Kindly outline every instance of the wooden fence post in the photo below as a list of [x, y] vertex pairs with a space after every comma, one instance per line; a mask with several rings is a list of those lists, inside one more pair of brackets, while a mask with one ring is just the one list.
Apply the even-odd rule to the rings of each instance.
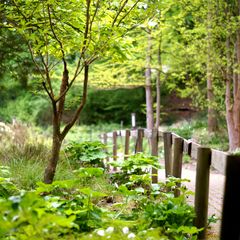
[[167, 177], [172, 174], [171, 172], [172, 166], [171, 168], [172, 164], [172, 136], [171, 132], [164, 132], [163, 134], [164, 150], [165, 169], [165, 173], [166, 177]]
[[208, 214], [208, 206], [209, 184], [209, 179], [211, 160], [211, 149], [209, 148], [199, 147], [197, 151], [197, 170], [196, 175], [195, 196], [195, 205], [194, 203], [196, 213], [195, 226], [198, 228], [204, 228], [204, 230], [199, 233], [198, 238], [202, 240], [206, 239], [205, 235], [206, 233]]
[[221, 230], [221, 235], [220, 240], [240, 240], [240, 156], [228, 155], [226, 161], [226, 176], [224, 196], [223, 205], [222, 217]]
[[[107, 135], [105, 132], [102, 136], [102, 143], [106, 145], [107, 147]], [[107, 162], [109, 161], [109, 157], [107, 155], [106, 159], [106, 163]], [[108, 154], [108, 152], [106, 148], [105, 150], [106, 154]], [[107, 165], [107, 169], [109, 170], [109, 165]]]
[[[112, 142], [113, 140], [113, 160], [116, 161], [117, 159], [117, 132], [115, 131], [113, 131]], [[116, 171], [116, 167], [114, 167], [113, 170]]]
[[[177, 178], [181, 178], [182, 170], [182, 165], [183, 147], [183, 139], [179, 137], [175, 138], [174, 137], [173, 150], [173, 156], [172, 171], [172, 175]], [[174, 193], [175, 197], [179, 196], [181, 191], [177, 190]], [[180, 187], [180, 183], [178, 186]]]
[[130, 138], [130, 130], [126, 130], [125, 133], [125, 139], [124, 154], [124, 159], [125, 161], [128, 157], [129, 153], [129, 148], [130, 140], [129, 142]]
[[135, 153], [142, 152], [143, 152], [143, 141], [144, 133], [144, 129], [139, 128], [137, 131], [137, 135], [135, 147]]
[[[158, 130], [156, 129], [152, 129], [151, 144], [151, 155], [154, 156], [158, 156]], [[157, 183], [158, 181], [158, 170], [154, 168], [152, 168], [152, 183]]]

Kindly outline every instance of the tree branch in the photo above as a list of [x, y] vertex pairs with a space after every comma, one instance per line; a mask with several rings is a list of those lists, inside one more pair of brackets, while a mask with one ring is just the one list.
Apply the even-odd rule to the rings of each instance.
[[132, 10], [133, 10], [140, 0], [137, 0], [134, 4], [129, 10], [128, 12], [127, 10], [127, 12], [119, 21], [117, 25], [117, 28], [121, 23], [128, 15], [128, 13], [129, 15]]
[[[54, 99], [54, 95], [53, 91], [50, 77], [49, 73], [50, 73], [48, 65], [49, 64], [45, 62], [43, 57], [41, 54], [41, 59], [45, 69], [46, 79], [47, 82], [50, 90], [51, 98], [52, 99]], [[47, 57], [48, 59], [48, 56]]]
[[[65, 96], [73, 84], [76, 79], [78, 75], [74, 76], [73, 78], [68, 85], [68, 87], [64, 90], [66, 91], [62, 92], [60, 96], [56, 99], [55, 100], [57, 103], [60, 99], [61, 101], [61, 98], [65, 97]], [[85, 66], [82, 66], [79, 73], [80, 74], [84, 67]]]
[[112, 23], [112, 28], [113, 28], [119, 16], [128, 2], [128, 0], [125, 0], [123, 4], [120, 8], [115, 17]]
[[38, 63], [36, 61], [34, 57], [34, 54], [31, 46], [29, 41], [27, 41], [28, 49], [29, 49], [32, 60], [37, 68], [40, 74], [44, 81], [45, 81], [45, 78]]
[[51, 94], [47, 88], [46, 85], [46, 84], [43, 80], [42, 84], [50, 99], [52, 103], [55, 103], [54, 99], [52, 98]]
[[85, 62], [84, 69], [84, 75], [83, 92], [83, 96], [79, 106], [74, 115], [68, 124], [66, 125], [61, 134], [61, 139], [65, 139], [64, 138], [68, 132], [70, 130], [77, 120], [86, 102], [87, 97], [88, 79], [89, 67]]
[[90, 8], [91, 0], [86, 0], [87, 7], [86, 14], [86, 18], [85, 29], [84, 36], [83, 47], [81, 53], [81, 59], [83, 55], [84, 57], [84, 54], [87, 48], [87, 46], [89, 43], [87, 45], [88, 36], [89, 32], [90, 14]]
[[64, 69], [66, 69], [67, 64], [65, 58], [65, 53], [64, 51], [62, 42], [60, 41], [54, 30], [50, 11], [50, 6], [49, 3], [47, 8], [48, 12], [48, 15], [50, 27], [52, 32], [55, 39], [59, 44], [62, 54], [62, 58], [64, 65]]

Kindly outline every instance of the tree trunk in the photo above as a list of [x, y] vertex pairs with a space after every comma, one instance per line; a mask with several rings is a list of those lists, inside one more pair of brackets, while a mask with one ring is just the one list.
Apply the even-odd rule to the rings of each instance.
[[156, 120], [155, 127], [157, 130], [160, 125], [160, 120], [161, 102], [161, 72], [162, 68], [161, 53], [161, 37], [160, 35], [158, 50], [158, 69], [156, 83]]
[[153, 105], [152, 91], [151, 80], [151, 57], [152, 41], [151, 32], [152, 31], [148, 30], [148, 39], [146, 57], [146, 65], [145, 76], [146, 82], [145, 86], [146, 98], [146, 117], [147, 129], [153, 129], [154, 125]]
[[52, 101], [53, 113], [53, 124], [52, 147], [51, 156], [50, 158], [46, 170], [45, 168], [44, 181], [45, 183], [50, 184], [52, 183], [54, 178], [56, 169], [59, 159], [62, 142], [69, 131], [73, 126], [76, 122], [86, 102], [87, 96], [88, 77], [89, 73], [89, 67], [85, 62], [84, 71], [83, 94], [82, 99], [80, 103], [78, 108], [74, 114], [72, 118], [67, 125], [63, 128], [62, 133], [60, 130], [61, 123], [63, 111], [64, 111], [65, 95], [63, 95], [64, 92], [68, 86], [68, 72], [66, 66], [63, 74], [62, 81], [61, 85], [60, 96], [62, 96], [58, 103], [58, 107], [56, 101]]
[[[230, 32], [226, 42], [226, 57], [227, 61], [226, 80], [226, 93], [225, 97], [226, 109], [226, 118], [228, 131], [229, 141], [229, 151], [233, 151], [240, 147], [240, 75], [238, 72], [234, 74], [235, 71], [234, 66], [240, 67], [240, 29], [237, 29], [234, 37]], [[234, 51], [235, 56], [231, 60], [231, 47], [236, 50]], [[238, 14], [240, 17], [240, 0], [238, 0]], [[231, 16], [230, 13], [227, 5], [226, 12], [227, 16]], [[230, 45], [234, 38], [235, 44]]]
[[62, 143], [60, 137], [53, 133], [52, 139], [53, 137], [52, 144], [52, 148], [51, 157], [48, 163], [48, 165], [46, 169], [45, 170], [44, 179], [44, 183], [49, 184], [51, 184], [52, 183], [54, 178], [57, 165], [59, 159], [60, 151]]
[[208, 13], [207, 40], [207, 48], [208, 52], [207, 65], [207, 88], [208, 108], [208, 131], [209, 133], [216, 132], [218, 128], [217, 117], [216, 111], [212, 105], [213, 105], [215, 98], [213, 90], [213, 68], [212, 64], [213, 64], [212, 54], [211, 33], [212, 28], [211, 25], [212, 13], [211, 0], [208, 0]]
[[52, 145], [51, 156], [48, 162], [47, 168], [45, 169], [44, 180], [45, 183], [50, 184], [52, 183], [54, 178], [57, 165], [59, 159], [61, 144], [62, 146], [62, 141], [60, 131], [60, 126], [58, 112], [56, 106], [56, 104], [53, 104], [53, 126]]
[[216, 110], [210, 105], [213, 104], [214, 100], [213, 86], [212, 81], [212, 76], [211, 72], [208, 72], [207, 77], [207, 89], [208, 107], [208, 129], [209, 133], [216, 132], [218, 130], [218, 126], [216, 114]]
[[[230, 48], [230, 38], [228, 38], [226, 42], [227, 61], [226, 80], [226, 93], [225, 97], [226, 111], [226, 118], [228, 131], [229, 143], [229, 151], [233, 151], [240, 147], [240, 137], [239, 139], [240, 131], [240, 120], [239, 116], [240, 110], [240, 94], [238, 90], [236, 95], [232, 92], [236, 87], [232, 88], [233, 78], [232, 69], [231, 69]], [[237, 83], [235, 80], [235, 84]]]
[[68, 86], [68, 72], [66, 62], [64, 62], [64, 70], [62, 75], [62, 79], [60, 89], [59, 96], [62, 96], [57, 104], [56, 101], [52, 101], [53, 115], [53, 126], [52, 145], [51, 156], [46, 169], [45, 168], [44, 181], [45, 183], [50, 184], [52, 183], [54, 178], [56, 169], [59, 159], [60, 151], [62, 143], [63, 138], [61, 134], [60, 129], [62, 117], [63, 111], [64, 113], [65, 96], [63, 93], [65, 92]]
[[[238, 70], [237, 74], [237, 81], [235, 81], [235, 85], [234, 88], [237, 89], [236, 94], [234, 94], [234, 100], [235, 104], [234, 109], [235, 120], [236, 124], [235, 128], [236, 128], [238, 132], [237, 135], [238, 143], [238, 147], [240, 147], [240, 74]], [[239, 69], [240, 65], [240, 29], [237, 29], [236, 47], [236, 56], [238, 69]], [[238, 1], [238, 3], [239, 15], [240, 17], [240, 1]]]

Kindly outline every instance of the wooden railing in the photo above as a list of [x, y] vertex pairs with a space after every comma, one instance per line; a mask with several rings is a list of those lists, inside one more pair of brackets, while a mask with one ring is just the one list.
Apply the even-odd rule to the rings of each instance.
[[[153, 130], [141, 129], [137, 129], [133, 130], [124, 130], [114, 131], [110, 133], [105, 133], [99, 136], [103, 143], [107, 144], [111, 143], [113, 159], [118, 159], [118, 150], [119, 138], [121, 141], [124, 159], [126, 161], [129, 154], [143, 151], [143, 145], [144, 141], [147, 141], [150, 153], [155, 156], [158, 156], [159, 149], [159, 145], [162, 145], [164, 152], [165, 174], [166, 177], [171, 176], [181, 178], [182, 166], [182, 160], [183, 154], [189, 155], [193, 159], [197, 161], [196, 173], [195, 192], [194, 206], [196, 214], [195, 225], [196, 227], [205, 229], [199, 234], [199, 239], [205, 239], [208, 215], [209, 184], [210, 170], [211, 166], [226, 176], [226, 180], [224, 190], [224, 197], [222, 210], [221, 231], [221, 235], [220, 239], [225, 240], [240, 240], [240, 156], [232, 155], [226, 152], [219, 151], [208, 147], [204, 147], [190, 140], [185, 139], [172, 132], [165, 132], [154, 129]], [[156, 169], [152, 169], [152, 182], [155, 183], [158, 181], [158, 173]]]

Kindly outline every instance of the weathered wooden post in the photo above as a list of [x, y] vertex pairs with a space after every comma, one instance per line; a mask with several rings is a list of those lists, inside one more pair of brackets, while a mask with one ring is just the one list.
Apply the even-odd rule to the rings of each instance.
[[[113, 160], [116, 161], [117, 159], [117, 132], [115, 131], [114, 130], [112, 138], [113, 144]], [[116, 167], [114, 167], [113, 170], [116, 171]]]
[[[107, 147], [107, 135], [105, 132], [102, 136], [102, 143], [106, 145]], [[107, 155], [106, 159], [106, 163], [107, 162], [109, 161], [109, 157]], [[106, 148], [105, 150], [106, 154], [108, 154], [108, 152]], [[109, 165], [107, 165], [107, 169], [109, 170]]]
[[[154, 128], [153, 130], [152, 128], [151, 143], [151, 155], [154, 156], [158, 156], [158, 130]], [[152, 168], [152, 183], [157, 183], [158, 181], [158, 169]]]
[[164, 132], [163, 134], [164, 150], [165, 169], [165, 173], [166, 177], [167, 177], [172, 174], [171, 172], [172, 166], [171, 168], [172, 164], [172, 133], [170, 132]]
[[124, 154], [124, 159], [126, 160], [128, 158], [129, 152], [130, 136], [130, 130], [126, 130], [125, 133], [125, 139]]
[[[177, 178], [181, 178], [182, 170], [182, 165], [183, 147], [183, 139], [179, 137], [175, 137], [173, 143], [173, 156], [172, 171], [172, 175]], [[175, 197], [179, 196], [181, 191], [177, 190], [174, 193]], [[180, 187], [180, 184], [177, 186]]]
[[240, 240], [240, 156], [232, 155], [228, 155], [226, 159], [226, 176], [224, 196], [223, 205], [222, 217], [221, 228], [221, 235], [220, 240]]
[[208, 206], [209, 184], [209, 179], [211, 160], [211, 149], [209, 148], [199, 147], [197, 151], [197, 170], [196, 175], [195, 196], [195, 205], [194, 203], [196, 215], [195, 221], [194, 223], [197, 228], [204, 228], [204, 230], [199, 233], [198, 238], [198, 239], [203, 240], [207, 239], [206, 238], [205, 236], [206, 232], [208, 215]]
[[143, 141], [144, 133], [144, 129], [139, 128], [137, 131], [137, 135], [135, 147], [135, 153], [142, 152], [143, 152]]

